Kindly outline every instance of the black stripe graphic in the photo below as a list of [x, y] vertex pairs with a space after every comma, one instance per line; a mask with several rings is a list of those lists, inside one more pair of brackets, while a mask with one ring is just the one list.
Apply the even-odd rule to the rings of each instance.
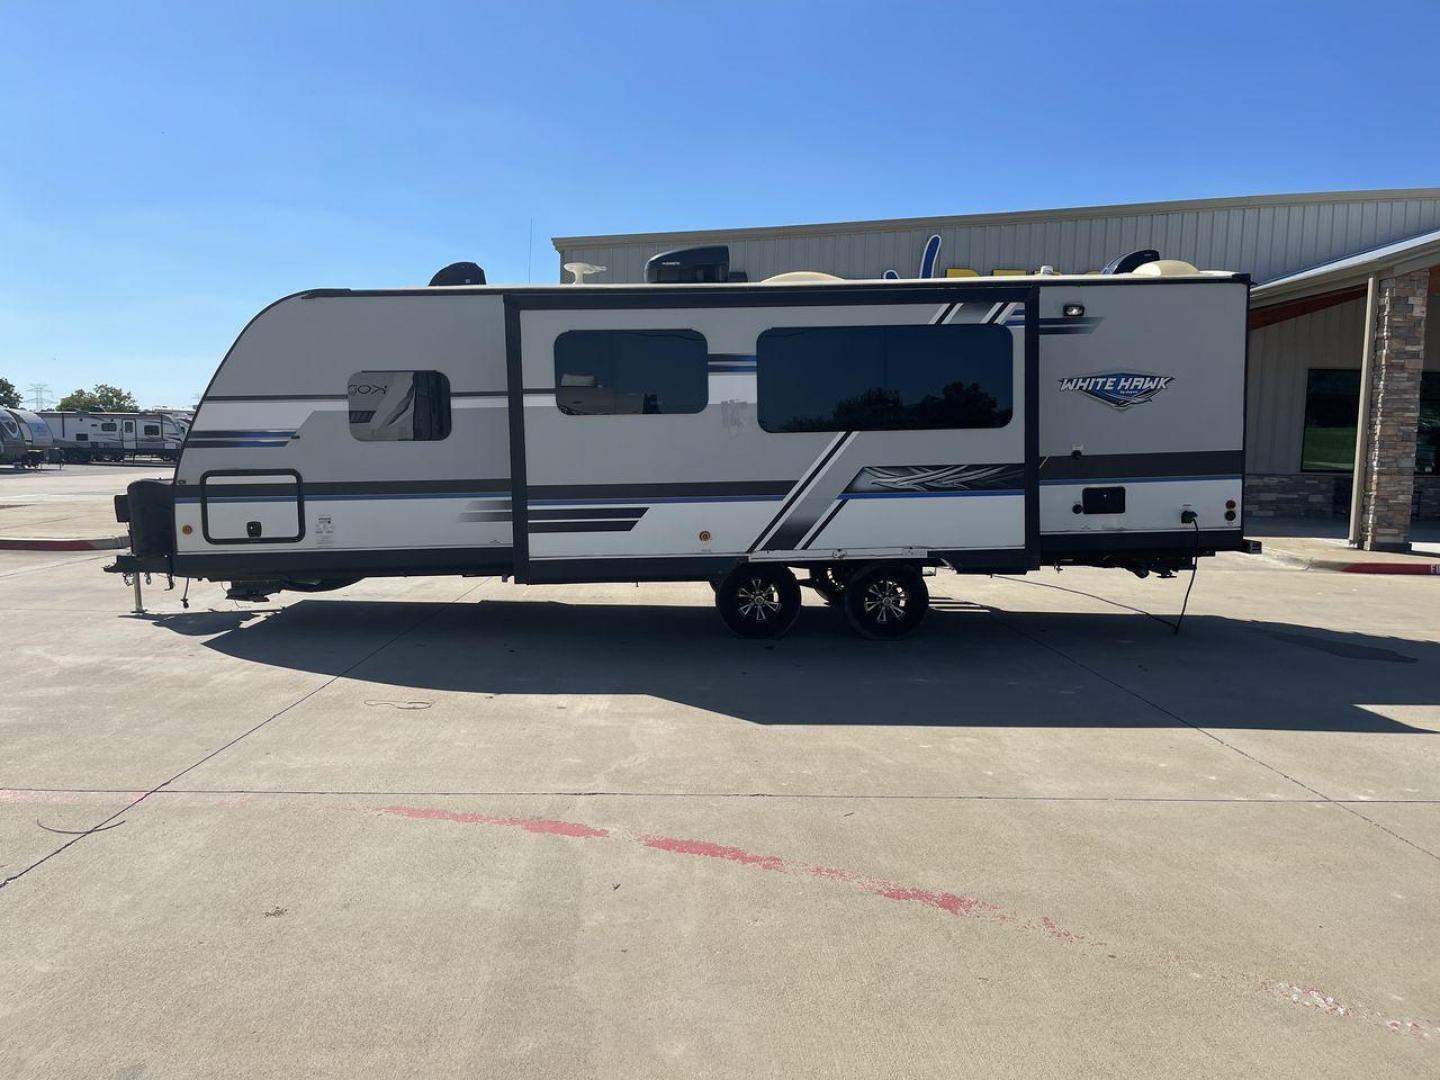
[[[505, 500], [499, 505], [509, 506], [508, 479], [480, 479], [405, 481], [306, 482], [302, 486], [306, 497], [333, 495], [376, 496], [392, 495], [463, 494], [494, 500]], [[296, 487], [293, 478], [271, 484], [206, 484], [207, 494], [231, 497], [278, 494]], [[199, 498], [200, 485], [176, 485], [176, 499]]]
[[1243, 473], [1244, 451], [1229, 451], [1173, 452], [1163, 453], [1069, 456], [1053, 456], [1042, 462], [1040, 476], [1041, 481], [1118, 477], [1178, 477]]
[[211, 394], [202, 398], [201, 404], [212, 402], [265, 402], [288, 401], [348, 401], [347, 394], [275, 394], [229, 395]]
[[269, 439], [229, 440], [219, 439], [215, 440], [191, 439], [186, 444], [187, 448], [195, 449], [232, 448], [281, 448], [288, 444], [289, 436], [277, 436]]
[[769, 498], [783, 495], [792, 489], [794, 481], [781, 481], [690, 482], [674, 483], [563, 485], [531, 485], [528, 490], [530, 502], [601, 499], [632, 499], [638, 502], [661, 498], [754, 497]]
[[530, 520], [576, 520], [609, 519], [639, 520], [648, 510], [644, 507], [589, 507], [587, 508], [565, 508], [561, 509], [531, 508], [529, 514]]
[[809, 549], [815, 541], [819, 539], [823, 532], [846, 504], [845, 500], [837, 499], [834, 505], [821, 521], [809, 540], [804, 543], [802, 549]]
[[778, 524], [805, 493], [807, 488], [839, 451], [845, 447], [855, 433], [847, 431], [836, 440], [794, 488], [779, 510], [759, 533], [755, 541], [747, 551], [753, 552], [759, 548], [769, 532], [776, 528]]
[[529, 527], [529, 533], [610, 532], [624, 532], [632, 530], [637, 525], [637, 520], [617, 521], [562, 521], [532, 522]]
[[257, 429], [231, 430], [214, 429], [210, 430], [191, 430], [191, 440], [206, 439], [220, 439], [240, 437], [248, 437], [258, 439], [270, 438], [274, 439], [287, 438], [295, 434], [295, 429]]

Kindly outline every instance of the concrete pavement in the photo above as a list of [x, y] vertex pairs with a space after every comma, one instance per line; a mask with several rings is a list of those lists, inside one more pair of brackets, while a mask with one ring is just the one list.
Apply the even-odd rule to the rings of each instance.
[[129, 594], [94, 555], [0, 554], [8, 646], [0, 655], [0, 914], [7, 978], [0, 1004], [0, 1072], [7, 1076], [1148, 1076], [1417, 1076], [1440, 1069], [1440, 741], [1440, 581], [1305, 574], [1234, 555], [1204, 563], [1182, 635], [1132, 608], [1173, 616], [1185, 584], [1090, 570], [1008, 579], [937, 577], [933, 621], [906, 643], [861, 642], [811, 597], [793, 634], [778, 643], [741, 642], [724, 632], [703, 586], [520, 587], [487, 580], [371, 581], [337, 593], [254, 606], [224, 602], [217, 586], [196, 584], [186, 613], [174, 593], [148, 590], [149, 618], [127, 616]]
[[[170, 477], [174, 467], [145, 461], [84, 465], [46, 466], [37, 470], [0, 469], [0, 548], [16, 547], [16, 540], [49, 541], [64, 540], [107, 541], [118, 547], [127, 530], [114, 519], [113, 496], [133, 480], [151, 477]], [[46, 545], [39, 543], [25, 546], [43, 550]]]

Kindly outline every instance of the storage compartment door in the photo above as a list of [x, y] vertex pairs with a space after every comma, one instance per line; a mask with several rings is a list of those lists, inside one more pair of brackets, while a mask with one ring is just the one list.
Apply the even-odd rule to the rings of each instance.
[[242, 471], [219, 471], [205, 473], [200, 481], [202, 529], [205, 540], [212, 544], [294, 543], [303, 537], [303, 494], [300, 474], [292, 470], [262, 472]]

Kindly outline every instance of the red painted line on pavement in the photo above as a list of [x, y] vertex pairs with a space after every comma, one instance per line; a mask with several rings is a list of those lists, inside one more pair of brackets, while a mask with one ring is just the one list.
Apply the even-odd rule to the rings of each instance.
[[682, 854], [701, 856], [731, 861], [768, 870], [785, 872], [786, 868], [785, 861], [778, 856], [751, 854], [741, 849], [698, 840], [648, 835], [639, 835], [635, 840], [647, 847]]
[[51, 551], [95, 550], [112, 550], [123, 545], [115, 541], [125, 541], [124, 537], [96, 540], [64, 538], [0, 538], [0, 550], [28, 550]]
[[1440, 562], [1426, 564], [1369, 562], [1347, 564], [1341, 568], [1342, 572], [1353, 573], [1384, 574], [1417, 575], [1440, 575]]
[[[419, 819], [496, 825], [579, 838], [612, 837], [625, 839], [650, 849], [732, 863], [780, 874], [811, 877], [835, 882], [885, 899], [918, 904], [956, 916], [978, 918], [1045, 934], [1061, 942], [1097, 949], [1114, 947], [1056, 924], [1049, 916], [1028, 917], [972, 896], [929, 890], [878, 879], [847, 869], [792, 861], [776, 855], [753, 853], [737, 847], [698, 839], [646, 834], [628, 835], [621, 831], [565, 821], [511, 817], [404, 806], [381, 807], [381, 812]], [[1429, 1040], [1440, 1036], [1440, 1024], [1416, 1018], [1395, 1018], [1375, 1009], [1343, 1003], [1318, 988], [1220, 971], [1212, 972], [1222, 983], [1251, 992], [1257, 990], [1331, 1017], [1362, 1020], [1393, 1032]], [[1135, 951], [1135, 959], [1146, 959], [1144, 948]], [[1179, 958], [1167, 957], [1166, 968]]]
[[387, 806], [379, 809], [384, 813], [425, 820], [442, 820], [461, 823], [484, 824], [515, 828], [530, 832], [550, 834], [580, 838], [595, 838], [609, 836], [609, 830], [577, 823], [556, 820], [498, 816], [477, 813], [448, 811], [443, 809], [402, 806]]

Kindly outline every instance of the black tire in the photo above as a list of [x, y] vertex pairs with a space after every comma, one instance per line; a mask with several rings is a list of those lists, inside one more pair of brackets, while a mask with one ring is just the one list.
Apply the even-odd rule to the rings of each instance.
[[789, 630], [798, 616], [801, 606], [800, 588], [792, 572], [785, 566], [762, 563], [751, 563], [738, 566], [721, 580], [716, 591], [716, 607], [727, 626], [739, 636], [754, 639], [779, 637]]
[[844, 605], [847, 618], [854, 631], [868, 638], [888, 640], [902, 638], [915, 630], [924, 618], [929, 606], [928, 590], [919, 569], [905, 564], [874, 563], [860, 570], [848, 583], [844, 592]]

